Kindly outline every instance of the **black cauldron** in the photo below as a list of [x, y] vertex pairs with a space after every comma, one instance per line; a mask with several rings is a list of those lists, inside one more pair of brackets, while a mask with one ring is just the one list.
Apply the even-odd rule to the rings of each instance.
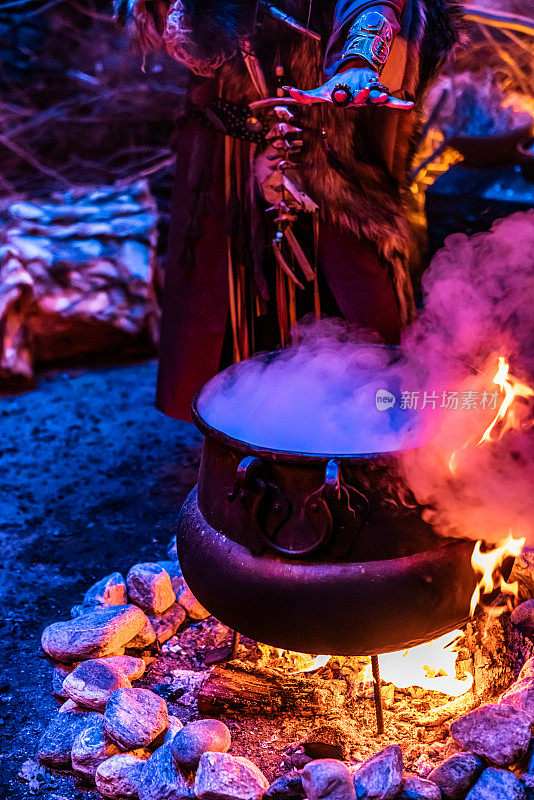
[[192, 415], [204, 438], [198, 485], [188, 496], [180, 515], [177, 539], [178, 553], [185, 580], [202, 604], [220, 621], [250, 638], [282, 648], [306, 653], [375, 655], [414, 646], [453, 630], [469, 617], [470, 600], [478, 580], [470, 563], [474, 542], [441, 537], [426, 523], [398, 473], [398, 453], [343, 455], [318, 455], [257, 448], [210, 426], [201, 412], [203, 393], [216, 391], [228, 370], [208, 383], [194, 401]]

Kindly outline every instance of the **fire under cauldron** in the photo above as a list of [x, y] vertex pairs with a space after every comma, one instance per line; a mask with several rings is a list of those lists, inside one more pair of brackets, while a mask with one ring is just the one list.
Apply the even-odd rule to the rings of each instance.
[[422, 519], [420, 506], [406, 502], [406, 489], [397, 471], [398, 454], [317, 455], [260, 448], [233, 438], [209, 425], [202, 412], [204, 394], [216, 392], [242, 366], [237, 364], [213, 378], [195, 398], [192, 414], [204, 437], [198, 485], [190, 494], [181, 510], [177, 538], [178, 554], [185, 579], [195, 596], [216, 618], [233, 629], [260, 642], [299, 652], [345, 655], [374, 655], [414, 646], [451, 631], [469, 617], [470, 600], [478, 580], [470, 563], [474, 542], [441, 537]]

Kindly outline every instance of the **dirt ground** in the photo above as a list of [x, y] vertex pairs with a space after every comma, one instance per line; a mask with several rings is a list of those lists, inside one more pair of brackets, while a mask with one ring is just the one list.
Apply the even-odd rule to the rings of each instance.
[[[20, 800], [36, 796], [17, 776], [24, 761], [34, 756], [38, 739], [57, 707], [50, 693], [50, 665], [38, 656], [40, 633], [48, 623], [69, 617], [70, 608], [94, 581], [114, 570], [126, 571], [137, 561], [163, 559], [183, 499], [196, 481], [200, 437], [193, 425], [168, 419], [153, 408], [156, 364], [146, 363], [63, 373], [43, 378], [36, 390], [14, 397], [0, 397], [0, 551], [0, 594], [2, 611], [0, 665], [0, 799]], [[94, 792], [80, 794], [71, 778], [56, 777], [40, 794], [48, 800], [96, 796]]]

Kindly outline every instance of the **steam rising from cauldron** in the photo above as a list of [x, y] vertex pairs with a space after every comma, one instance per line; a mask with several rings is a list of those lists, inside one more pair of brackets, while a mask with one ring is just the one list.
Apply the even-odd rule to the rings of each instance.
[[[418, 502], [427, 506], [426, 517], [440, 533], [499, 543], [510, 534], [527, 537], [527, 545], [534, 545], [534, 435], [532, 431], [508, 431], [500, 440], [478, 446], [480, 438], [497, 412], [493, 402], [499, 389], [493, 382], [500, 355], [510, 362], [510, 372], [527, 384], [534, 374], [534, 211], [514, 215], [496, 223], [489, 233], [450, 236], [424, 276], [424, 308], [401, 341], [402, 357], [392, 357], [393, 351], [370, 346], [369, 336], [328, 319], [299, 329], [299, 343], [268, 362], [253, 358], [234, 371], [231, 378], [220, 376], [208, 387], [199, 410], [208, 422], [233, 437], [271, 449], [330, 454], [352, 454], [402, 450], [399, 465]], [[393, 407], [379, 407], [377, 397], [385, 392], [397, 398]], [[532, 414], [532, 403], [516, 400], [525, 419]], [[418, 409], [402, 407], [417, 402]]]

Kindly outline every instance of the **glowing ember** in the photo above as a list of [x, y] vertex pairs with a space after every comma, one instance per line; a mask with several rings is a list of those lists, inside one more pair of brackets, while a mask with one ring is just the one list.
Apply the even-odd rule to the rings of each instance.
[[[501, 429], [496, 439], [500, 438], [510, 429], [521, 429], [525, 427], [524, 414], [520, 414], [513, 402], [518, 398], [526, 399], [534, 396], [534, 389], [522, 383], [509, 374], [509, 365], [503, 357], [498, 358], [498, 370], [493, 380], [495, 384], [499, 386], [504, 395], [501, 405], [495, 417], [477, 444], [495, 441], [492, 435], [497, 426], [502, 422]], [[534, 421], [531, 417], [527, 426], [532, 426]]]
[[436, 691], [449, 696], [458, 697], [469, 691], [473, 683], [473, 676], [468, 672], [463, 680], [456, 677], [456, 664], [459, 638], [463, 636], [463, 632], [458, 629], [433, 641], [401, 651], [380, 655], [380, 671], [382, 680], [388, 683], [392, 683], [399, 688], [417, 686], [427, 690]]
[[[499, 547], [486, 552], [481, 551], [482, 541], [477, 541], [471, 559], [472, 566], [481, 576], [471, 599], [470, 613], [473, 615], [482, 595], [486, 593], [491, 593], [497, 586], [504, 593], [512, 595], [517, 598], [518, 594], [518, 582], [508, 583], [499, 571], [506, 558], [519, 556], [525, 543], [525, 538], [516, 539], [510, 534], [507, 540]], [[506, 606], [499, 610], [504, 610]]]

